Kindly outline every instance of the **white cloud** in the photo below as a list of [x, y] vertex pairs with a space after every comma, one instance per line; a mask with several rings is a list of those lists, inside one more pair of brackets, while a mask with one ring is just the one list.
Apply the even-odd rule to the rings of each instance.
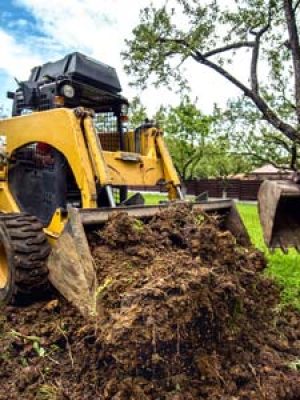
[[140, 0], [130, 0], [131, 7], [129, 11], [128, 3], [123, 0], [112, 0], [108, 2], [104, 0], [53, 0], [49, 1], [43, 0], [16, 0], [16, 4], [26, 7], [34, 16], [38, 22], [38, 26], [41, 32], [58, 44], [68, 49], [77, 49], [87, 52], [90, 56], [101, 58], [104, 62], [111, 63], [111, 60], [119, 62], [120, 54], [125, 36], [129, 33], [135, 21], [137, 20], [139, 7], [146, 1]]
[[38, 55], [31, 51], [28, 47], [18, 44], [14, 38], [0, 28], [0, 70], [2, 70], [9, 75], [16, 77], [19, 79], [26, 79], [28, 76], [28, 71], [35, 65], [40, 63], [41, 59]]
[[[80, 51], [115, 67], [119, 73], [125, 96], [131, 97], [138, 92], [129, 87], [129, 78], [123, 71], [120, 54], [124, 47], [124, 39], [130, 36], [132, 30], [138, 22], [139, 10], [150, 2], [146, 0], [55, 0], [14, 0], [16, 5], [24, 7], [32, 14], [36, 21], [36, 25], [44, 35], [39, 37], [27, 36], [21, 44], [12, 37], [0, 29], [0, 67], [11, 75], [16, 76], [20, 79], [26, 79], [31, 68], [37, 64], [53, 60], [73, 51]], [[193, 91], [193, 96], [198, 96], [200, 105], [205, 111], [210, 110], [214, 102], [225, 103], [229, 96], [237, 94], [236, 90], [213, 72], [190, 61], [187, 65], [187, 71]], [[161, 103], [168, 104], [178, 103], [178, 97], [167, 90], [151, 88], [140, 94], [142, 100], [153, 113]], [[154, 4], [162, 4], [164, 0], [154, 0]]]

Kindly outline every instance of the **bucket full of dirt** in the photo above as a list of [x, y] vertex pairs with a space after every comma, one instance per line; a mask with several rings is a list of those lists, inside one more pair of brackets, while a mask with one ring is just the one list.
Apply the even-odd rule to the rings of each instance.
[[199, 399], [226, 400], [297, 400], [300, 395], [300, 375], [298, 369], [300, 354], [300, 315], [294, 310], [282, 311], [278, 305], [280, 290], [273, 282], [262, 275], [265, 264], [263, 256], [250, 246], [243, 247], [230, 232], [221, 229], [222, 223], [217, 217], [192, 212], [187, 206], [167, 208], [145, 222], [129, 217], [124, 213], [113, 215], [102, 230], [87, 233], [97, 272], [98, 285], [97, 290], [98, 317], [88, 320], [83, 319], [80, 314], [61, 298], [20, 309], [9, 307], [3, 308], [1, 316], [0, 399], [44, 399], [179, 400]]

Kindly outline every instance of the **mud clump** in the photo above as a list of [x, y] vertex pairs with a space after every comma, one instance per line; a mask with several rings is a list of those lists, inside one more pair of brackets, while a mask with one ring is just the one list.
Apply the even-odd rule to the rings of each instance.
[[61, 299], [55, 299], [23, 308], [4, 307], [0, 319], [0, 399], [53, 400], [65, 399], [166, 400], [210, 399], [215, 400], [295, 400], [300, 398], [300, 314], [291, 309], [282, 310], [279, 305], [280, 290], [275, 284], [260, 273], [266, 267], [262, 254], [251, 248], [242, 247], [229, 232], [220, 230], [218, 219], [204, 214], [194, 215], [187, 206], [167, 209], [145, 223], [128, 217], [125, 213], [115, 214], [101, 231], [90, 233], [89, 238], [100, 284], [97, 290], [99, 310], [96, 318], [86, 322], [71, 306]]

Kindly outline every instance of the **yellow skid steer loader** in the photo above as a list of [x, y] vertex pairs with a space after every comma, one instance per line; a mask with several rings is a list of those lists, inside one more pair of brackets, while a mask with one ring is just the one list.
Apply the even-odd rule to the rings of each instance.
[[[168, 205], [146, 206], [140, 193], [128, 197], [128, 187], [134, 185], [151, 186], [159, 184], [166, 188], [170, 201], [184, 202], [179, 179], [163, 139], [163, 132], [154, 124], [147, 122], [133, 131], [127, 129], [127, 117], [128, 101], [120, 94], [121, 88], [115, 69], [78, 53], [72, 53], [61, 60], [34, 68], [28, 81], [21, 82], [17, 91], [7, 93], [13, 101], [13, 116], [0, 122], [0, 302], [14, 302], [42, 291], [49, 279], [57, 290], [85, 314], [93, 312], [95, 303], [96, 277], [86, 235], [86, 229], [101, 227], [115, 211], [125, 211], [132, 217], [145, 219], [149, 218]], [[248, 236], [232, 202], [228, 200], [193, 203], [191, 207], [222, 215], [224, 225], [242, 240], [248, 241]]]

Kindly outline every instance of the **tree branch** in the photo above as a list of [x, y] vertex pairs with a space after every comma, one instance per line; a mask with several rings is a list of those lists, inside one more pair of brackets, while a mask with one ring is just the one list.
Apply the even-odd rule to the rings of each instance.
[[284, 0], [284, 8], [285, 16], [289, 34], [289, 44], [291, 49], [295, 76], [295, 88], [296, 108], [296, 112], [298, 120], [298, 124], [300, 125], [300, 45], [296, 19], [295, 12], [293, 8], [292, 0]]
[[300, 0], [298, 0], [293, 8], [293, 12], [295, 13], [300, 4]]
[[289, 153], [291, 153], [292, 145], [290, 145], [283, 140], [277, 137], [271, 136], [266, 135], [265, 137], [267, 144], [268, 142], [270, 143], [274, 142], [279, 145], [283, 147]]
[[[242, 42], [238, 42], [234, 43], [218, 48], [214, 49], [203, 54], [203, 56], [207, 58], [224, 52], [236, 49], [238, 49], [246, 47], [254, 47], [255, 43], [255, 41], [244, 41]], [[189, 49], [190, 49], [188, 42], [184, 39], [159, 37], [156, 39], [158, 43], [166, 44], [164, 43], [181, 45]]]
[[185, 179], [186, 177], [187, 170], [190, 165], [191, 164], [196, 161], [197, 163], [203, 156], [202, 152], [200, 152], [200, 155], [197, 151], [194, 155], [192, 155], [190, 159], [186, 161], [182, 168], [182, 178]]
[[260, 42], [262, 37], [269, 29], [271, 25], [271, 20], [272, 16], [271, 11], [272, 10], [271, 6], [271, 2], [270, 0], [269, 7], [268, 20], [267, 24], [258, 31], [259, 32], [250, 31], [254, 36], [255, 34], [255, 42], [252, 54], [251, 67], [251, 87], [253, 92], [257, 95], [259, 94], [259, 87], [257, 71], [257, 66], [259, 58], [260, 46]]
[[259, 92], [259, 88], [257, 72], [257, 67], [259, 56], [260, 41], [260, 37], [257, 37], [255, 43], [255, 44], [252, 55], [251, 66], [251, 74], [250, 72], [251, 80], [251, 86], [254, 93], [258, 94]]
[[285, 134], [288, 138], [294, 141], [300, 141], [300, 135], [297, 130], [290, 125], [281, 120], [276, 113], [272, 110], [261, 96], [254, 92], [237, 79], [221, 66], [207, 59], [198, 51], [191, 51], [191, 57], [196, 61], [212, 69], [221, 75], [226, 79], [237, 87], [243, 92], [246, 97], [250, 98], [261, 112], [266, 120], [274, 127], [278, 130]]
[[[266, 120], [275, 128], [280, 131], [293, 141], [300, 141], [300, 133], [290, 125], [281, 120], [278, 116], [268, 105], [264, 100], [255, 90], [251, 90], [221, 66], [206, 58], [205, 54], [202, 54], [200, 51], [191, 49], [188, 42], [183, 39], [177, 39], [159, 38], [158, 40], [162, 43], [174, 43], [179, 44], [189, 50], [192, 58], [196, 61], [214, 70], [241, 90], [246, 97], [250, 98], [261, 112]], [[255, 34], [262, 36], [269, 28], [271, 21], [271, 7], [269, 10], [269, 17], [268, 24]], [[300, 85], [300, 78], [299, 83]]]
[[202, 55], [207, 58], [224, 52], [236, 49], [238, 49], [246, 47], [252, 47], [256, 44], [255, 43], [254, 41], [250, 41], [246, 42], [239, 42], [224, 46], [207, 52]]
[[289, 167], [280, 165], [273, 161], [274, 160], [270, 158], [270, 159], [259, 155], [258, 153], [247, 152], [244, 152], [240, 153], [234, 153], [234, 154], [242, 156], [249, 156], [254, 158], [264, 163], [266, 163], [270, 164], [276, 168], [284, 170], [288, 170], [291, 168]]
[[[276, 129], [280, 131], [293, 141], [300, 141], [300, 133], [289, 124], [282, 121], [278, 115], [273, 111], [262, 97], [258, 94], [257, 65], [260, 40], [263, 34], [269, 29], [271, 22], [271, 3], [270, 1], [268, 23], [260, 31], [251, 33], [256, 35], [256, 53], [254, 52], [252, 67], [253, 78], [251, 88], [249, 88], [236, 78], [229, 72], [221, 66], [207, 58], [206, 53], [202, 53], [198, 50], [192, 49], [187, 41], [184, 39], [175, 38], [171, 39], [161, 37], [156, 40], [162, 43], [173, 43], [182, 46], [190, 52], [190, 55], [195, 61], [212, 69], [218, 73], [242, 91], [246, 97], [250, 98], [262, 114], [265, 119]], [[299, 65], [299, 122], [300, 120], [300, 63]], [[284, 0], [285, 3], [291, 3], [291, 0]]]

